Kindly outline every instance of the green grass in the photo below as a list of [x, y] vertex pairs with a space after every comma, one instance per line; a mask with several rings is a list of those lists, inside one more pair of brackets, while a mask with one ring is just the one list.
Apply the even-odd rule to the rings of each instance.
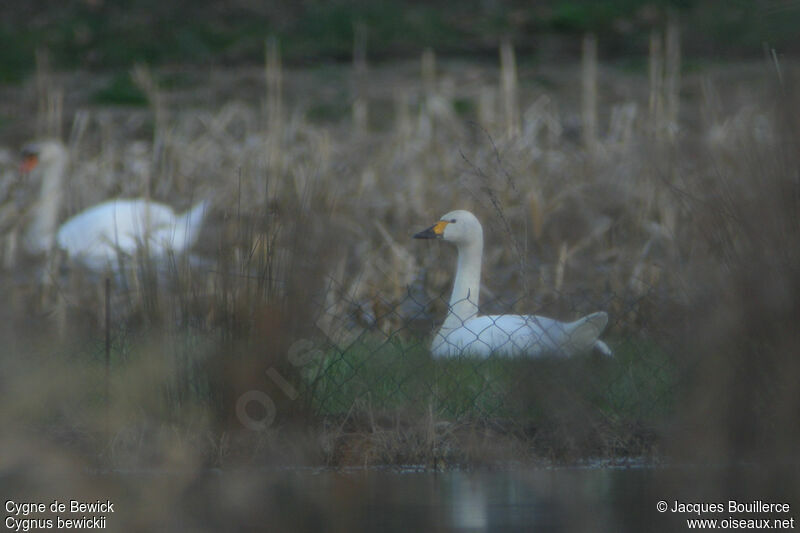
[[[433, 359], [426, 342], [394, 336], [383, 341], [365, 332], [343, 349], [330, 346], [322, 357], [299, 369], [301, 401], [319, 416], [343, 416], [353, 411], [385, 413], [389, 412], [428, 413], [445, 420], [482, 420], [499, 419], [541, 423], [576, 412], [620, 422], [651, 422], [671, 414], [677, 380], [676, 368], [666, 353], [652, 342], [627, 341], [614, 343], [615, 357], [611, 360], [594, 354], [568, 359], [477, 358]], [[205, 364], [207, 356], [218, 350], [212, 334], [182, 330], [163, 337], [118, 330], [111, 337], [111, 386], [114, 401], [132, 401], [158, 419], [178, 421], [185, 408], [212, 409], [214, 403], [213, 378]], [[105, 403], [105, 352], [101, 339], [65, 345], [44, 360], [67, 362], [76, 374], [83, 410], [100, 409]]]
[[332, 347], [323, 358], [305, 370], [306, 394], [315, 411], [321, 414], [344, 414], [358, 402], [366, 402], [367, 406], [377, 409], [386, 409], [400, 407], [423, 408], [430, 393], [427, 387], [427, 378], [433, 370], [433, 364], [425, 344], [409, 343], [398, 338], [390, 338], [382, 343], [366, 337], [360, 337], [342, 351]]
[[351, 112], [351, 107], [347, 105], [348, 101], [344, 100], [336, 103], [322, 102], [316, 102], [309, 106], [306, 111], [306, 118], [310, 121], [316, 124], [329, 123], [333, 123], [339, 121], [348, 116]]
[[144, 106], [147, 104], [147, 97], [134, 83], [129, 73], [125, 72], [114, 75], [104, 87], [95, 92], [92, 96], [92, 101], [97, 104], [111, 105]]
[[365, 336], [358, 339], [343, 350], [331, 348], [323, 359], [305, 374], [307, 393], [315, 412], [326, 415], [345, 414], [353, 408], [381, 410], [402, 408], [415, 412], [426, 412], [431, 407], [438, 416], [450, 419], [487, 418], [542, 420], [554, 413], [574, 409], [590, 411], [615, 420], [648, 420], [669, 414], [676, 385], [674, 365], [664, 351], [651, 343], [628, 341], [615, 344], [616, 354], [612, 360], [590, 355], [568, 359], [549, 358], [533, 360], [499, 357], [486, 359], [464, 358], [434, 360], [428, 352], [427, 343], [393, 338], [380, 342]]
[[31, 67], [34, 63], [34, 46], [31, 37], [23, 38], [14, 30], [0, 25], [0, 82], [4, 83], [13, 82], [17, 82], [23, 79], [26, 73], [30, 71]]
[[456, 113], [462, 118], [468, 119], [472, 119], [476, 114], [476, 105], [472, 100], [464, 98], [455, 98], [453, 101], [453, 107]]

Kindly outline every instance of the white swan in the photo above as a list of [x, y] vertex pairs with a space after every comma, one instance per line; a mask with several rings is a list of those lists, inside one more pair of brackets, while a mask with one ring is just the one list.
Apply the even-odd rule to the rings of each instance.
[[533, 357], [550, 354], [567, 356], [595, 349], [608, 356], [613, 355], [608, 346], [598, 338], [607, 325], [608, 317], [605, 312], [596, 312], [569, 323], [534, 315], [492, 315], [478, 316], [478, 308], [483, 242], [482, 225], [470, 211], [458, 210], [446, 214], [433, 226], [414, 235], [416, 239], [441, 239], [455, 243], [458, 250], [458, 264], [447, 316], [431, 345], [432, 354], [436, 357], [451, 357], [465, 355], [487, 357], [493, 354], [507, 356], [522, 355]]
[[180, 217], [169, 206], [144, 199], [115, 199], [98, 204], [75, 215], [58, 228], [57, 223], [63, 192], [63, 181], [68, 161], [68, 152], [59, 141], [44, 141], [29, 145], [22, 150], [24, 158], [21, 168], [24, 173], [41, 172], [40, 196], [33, 210], [33, 219], [25, 235], [25, 245], [30, 253], [48, 252], [55, 246], [64, 250], [70, 258], [84, 264], [91, 269], [98, 270], [115, 266], [121, 254], [131, 256], [144, 246], [150, 258], [159, 259], [171, 253], [181, 253], [193, 245], [197, 238], [208, 205], [208, 201], [201, 201]]

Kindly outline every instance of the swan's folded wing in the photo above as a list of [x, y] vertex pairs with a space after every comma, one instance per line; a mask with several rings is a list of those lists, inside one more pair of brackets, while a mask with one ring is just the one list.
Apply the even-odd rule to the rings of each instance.
[[558, 354], [566, 338], [565, 324], [545, 317], [514, 315], [489, 315], [472, 318], [459, 327], [448, 332], [443, 331], [439, 333], [433, 347], [434, 355], [441, 356], [455, 356], [462, 355], [488, 357], [489, 355], [534, 357], [551, 354]]
[[461, 355], [486, 357], [490, 355], [538, 357], [548, 355], [572, 355], [590, 350], [605, 327], [608, 319], [606, 313], [598, 312], [571, 323], [566, 323], [544, 317], [533, 315], [491, 315], [476, 317], [465, 322], [462, 326], [449, 331], [441, 331], [434, 342], [433, 351], [436, 356], [457, 356]]
[[144, 241], [145, 236], [151, 236], [155, 228], [169, 225], [174, 219], [174, 214], [168, 206], [137, 199], [135, 200], [113, 200], [96, 205], [76, 215], [64, 223], [58, 231], [58, 245], [70, 255], [96, 268], [102, 268], [106, 263], [115, 261], [119, 253], [133, 255]]
[[[593, 347], [604, 330], [608, 322], [608, 315], [604, 312], [595, 312], [567, 325], [568, 333], [567, 343], [564, 348], [570, 353], [576, 353], [587, 352]], [[606, 347], [604, 352], [606, 355], [610, 354], [610, 350]]]

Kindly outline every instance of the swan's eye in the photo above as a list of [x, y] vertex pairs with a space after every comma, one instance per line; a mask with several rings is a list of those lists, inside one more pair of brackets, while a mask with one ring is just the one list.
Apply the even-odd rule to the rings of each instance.
[[456, 219], [452, 219], [448, 222], [452, 223], [456, 223], [457, 221]]

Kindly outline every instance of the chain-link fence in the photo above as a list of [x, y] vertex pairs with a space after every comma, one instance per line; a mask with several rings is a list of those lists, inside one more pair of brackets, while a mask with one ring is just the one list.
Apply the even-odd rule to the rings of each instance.
[[[163, 271], [144, 265], [116, 274], [105, 295], [101, 276], [80, 274], [79, 268], [55, 277], [49, 289], [38, 287], [52, 312], [46, 321], [60, 330], [57, 348], [46, 346], [52, 355], [77, 361], [73, 368], [92, 373], [92, 394], [111, 405], [125, 401], [137, 413], [148, 412], [156, 420], [180, 419], [192, 408], [227, 428], [271, 429], [285, 423], [340, 424], [355, 418], [370, 420], [367, 427], [356, 423], [354, 431], [373, 428], [373, 423], [394, 424], [423, 420], [435, 424], [492, 424], [507, 431], [521, 431], [527, 440], [542, 439], [542, 430], [560, 434], [547, 442], [583, 440], [590, 444], [575, 447], [580, 454], [603, 453], [626, 454], [646, 452], [653, 443], [652, 430], [673, 411], [681, 373], [667, 329], [658, 321], [661, 304], [675, 300], [663, 285], [633, 286], [617, 291], [593, 278], [581, 286], [498, 295], [486, 289], [479, 307], [469, 297], [454, 304], [421, 276], [399, 293], [390, 271], [379, 286], [356, 286], [355, 280], [319, 282], [319, 259], [311, 252], [295, 255], [278, 283], [271, 263], [244, 262], [237, 268], [186, 261]], [[503, 276], [503, 286], [515, 286]]]
[[667, 345], [647, 331], [611, 313], [600, 312], [603, 308], [620, 309], [619, 302], [608, 300], [600, 302], [574, 295], [557, 315], [563, 322], [537, 315], [513, 315], [530, 300], [522, 296], [515, 302], [492, 300], [480, 307], [494, 313], [461, 320], [451, 314], [448, 321], [460, 320], [456, 329], [441, 329], [450, 304], [444, 295], [429, 297], [422, 289], [411, 287], [402, 299], [349, 300], [343, 290], [332, 287], [322, 301], [310, 305], [319, 309], [310, 333], [306, 337], [268, 328], [258, 335], [283, 339], [274, 348], [285, 353], [267, 353], [263, 345], [246, 343], [230, 353], [224, 339], [232, 330], [220, 331], [198, 323], [184, 322], [177, 328], [132, 327], [131, 316], [124, 321], [112, 313], [108, 345], [104, 342], [102, 312], [88, 318], [94, 325], [83, 339], [74, 337], [59, 350], [102, 363], [108, 352], [112, 368], [127, 369], [144, 356], [159, 361], [159, 379], [168, 404], [181, 405], [193, 398], [214, 402], [219, 381], [207, 363], [209, 358], [229, 359], [229, 366], [236, 366], [243, 353], [281, 370], [283, 379], [293, 388], [292, 400], [319, 416], [344, 416], [356, 409], [379, 412], [429, 413], [447, 420], [501, 419], [506, 420], [535, 420], [570, 411], [581, 411], [610, 420], [637, 423], [653, 420], [669, 412], [677, 379], [675, 363]]
[[[321, 332], [313, 345], [313, 355], [302, 362], [303, 397], [318, 415], [346, 415], [355, 408], [378, 412], [400, 410], [421, 413], [432, 412], [446, 420], [499, 419], [521, 421], [541, 420], [568, 414], [621, 423], [641, 424], [670, 412], [676, 379], [676, 368], [665, 347], [611, 316], [607, 327], [604, 313], [583, 316], [593, 302], [575, 301], [564, 323], [542, 317], [496, 314], [460, 319], [451, 313], [447, 321], [458, 323], [454, 329], [439, 329], [450, 305], [444, 297], [429, 298], [418, 291], [409, 290], [405, 298], [392, 302], [380, 299], [370, 302], [337, 302], [322, 311], [316, 322]], [[496, 312], [503, 307], [510, 312], [520, 306], [493, 300], [484, 307]]]

